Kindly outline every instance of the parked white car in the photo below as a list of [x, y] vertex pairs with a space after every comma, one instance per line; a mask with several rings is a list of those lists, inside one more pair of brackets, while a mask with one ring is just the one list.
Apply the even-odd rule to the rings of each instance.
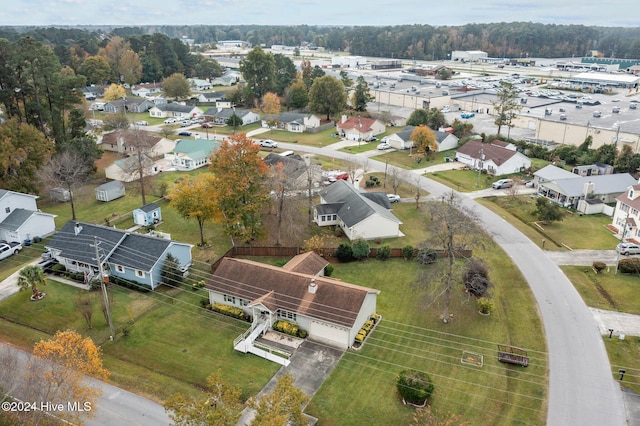
[[18, 253], [22, 249], [22, 245], [17, 242], [9, 242], [3, 241], [0, 245], [0, 261], [11, 256]]
[[138, 126], [148, 126], [148, 122], [144, 120], [138, 120], [140, 121], [136, 121], [134, 124]]
[[400, 202], [400, 196], [396, 194], [387, 194], [388, 199], [390, 203], [396, 203]]
[[386, 150], [391, 148], [391, 145], [387, 142], [383, 142], [379, 144], [378, 143], [377, 150]]
[[264, 148], [276, 148], [278, 147], [277, 142], [274, 141], [269, 139], [264, 139], [266, 140], [261, 140], [259, 141], [259, 145]]
[[168, 118], [164, 120], [164, 124], [172, 124], [177, 122], [177, 119], [172, 117]]
[[492, 184], [492, 188], [495, 189], [511, 188], [514, 184], [514, 181], [511, 179], [500, 179]]

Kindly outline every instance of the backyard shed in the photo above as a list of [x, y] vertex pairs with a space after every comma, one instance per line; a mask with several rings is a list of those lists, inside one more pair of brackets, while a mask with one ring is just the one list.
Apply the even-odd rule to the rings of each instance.
[[162, 220], [161, 211], [160, 207], [155, 203], [149, 203], [139, 208], [134, 210], [133, 213], [134, 223], [141, 226], [147, 226], [151, 225], [156, 224]]
[[125, 195], [125, 188], [124, 184], [120, 181], [115, 180], [115, 181], [108, 182], [99, 186], [95, 189], [96, 193], [96, 199], [99, 201], [109, 202]]
[[54, 188], [49, 191], [49, 195], [52, 200], [58, 202], [66, 202], [70, 201], [71, 196], [70, 191], [64, 188], [57, 187], [55, 188]]

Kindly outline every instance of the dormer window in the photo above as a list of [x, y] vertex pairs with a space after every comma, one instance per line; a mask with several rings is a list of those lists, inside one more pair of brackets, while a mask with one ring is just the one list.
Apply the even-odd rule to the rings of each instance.
[[629, 198], [632, 199], [633, 199], [634, 194], [634, 190], [632, 189], [630, 189], [629, 192]]

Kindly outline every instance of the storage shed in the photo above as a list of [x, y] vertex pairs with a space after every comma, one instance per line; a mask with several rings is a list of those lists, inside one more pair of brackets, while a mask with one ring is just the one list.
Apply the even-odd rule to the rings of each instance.
[[58, 188], [54, 188], [49, 191], [49, 195], [52, 200], [58, 202], [66, 202], [70, 201], [71, 197], [70, 191], [64, 188], [56, 187]]
[[115, 180], [110, 182], [103, 184], [96, 188], [96, 199], [99, 201], [109, 202], [125, 195], [125, 188], [124, 184], [120, 181]]
[[161, 211], [160, 207], [155, 203], [149, 203], [133, 211], [133, 216], [135, 224], [142, 226], [147, 226], [151, 225], [156, 224], [162, 220]]

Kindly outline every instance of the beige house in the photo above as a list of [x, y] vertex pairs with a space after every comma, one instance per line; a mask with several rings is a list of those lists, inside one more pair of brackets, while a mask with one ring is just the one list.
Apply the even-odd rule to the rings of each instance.
[[336, 129], [339, 136], [349, 140], [368, 140], [377, 135], [384, 133], [386, 129], [386, 127], [383, 122], [377, 119], [353, 116], [349, 117], [343, 115], [340, 121], [336, 125]]

